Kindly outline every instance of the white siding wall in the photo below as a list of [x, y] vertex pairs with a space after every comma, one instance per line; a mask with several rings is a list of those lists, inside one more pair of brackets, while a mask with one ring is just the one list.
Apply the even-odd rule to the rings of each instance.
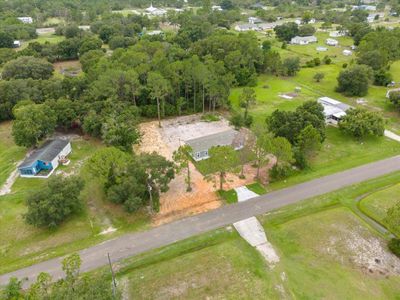
[[52, 163], [53, 169], [56, 169], [58, 167], [59, 163], [60, 162], [58, 162], [61, 157], [65, 157], [69, 154], [70, 154], [72, 150], [71, 145], [69, 142], [65, 147], [59, 154], [56, 158], [55, 157], [51, 163]]

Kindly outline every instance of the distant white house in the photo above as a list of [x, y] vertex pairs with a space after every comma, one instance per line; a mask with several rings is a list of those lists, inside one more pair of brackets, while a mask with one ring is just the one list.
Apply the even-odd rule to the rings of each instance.
[[236, 25], [234, 29], [237, 31], [241, 32], [250, 31], [261, 31], [270, 30], [274, 29], [277, 24], [275, 23], [263, 23], [253, 24], [248, 23], [244, 24], [240, 24]]
[[297, 24], [297, 25], [301, 25], [302, 24], [302, 20], [299, 18], [298, 18], [293, 22]]
[[222, 11], [223, 10], [221, 6], [215, 5], [213, 7], [212, 5], [212, 10], [215, 11]]
[[330, 37], [342, 37], [346, 35], [346, 31], [340, 31], [336, 30], [338, 31], [331, 31], [329, 34]]
[[85, 31], [89, 31], [91, 27], [89, 26], [91, 25], [79, 25], [78, 28]]
[[331, 124], [336, 124], [346, 115], [346, 111], [351, 108], [350, 106], [339, 101], [328, 97], [322, 97], [317, 100], [318, 104], [319, 103], [323, 106], [326, 123]]
[[14, 40], [13, 45], [14, 48], [18, 48], [21, 47], [21, 42], [18, 40]]
[[257, 24], [257, 25], [261, 31], [270, 30], [274, 29], [277, 25], [276, 23], [259, 23], [261, 24]]
[[28, 24], [32, 24], [33, 22], [33, 21], [32, 17], [17, 17], [17, 19], [21, 21], [23, 23]]
[[371, 11], [375, 11], [377, 10], [376, 6], [372, 5], [358, 5], [356, 6], [352, 6], [352, 10], [362, 10]]
[[316, 20], [317, 19], [313, 18], [309, 20], [308, 24], [315, 24], [316, 22]]
[[326, 44], [330, 46], [336, 46], [340, 43], [338, 41], [334, 39], [333, 39], [330, 38], [326, 39]]
[[150, 7], [146, 8], [145, 10], [148, 15], [157, 16], [162, 16], [166, 14], [167, 12], [166, 10], [154, 7], [153, 6], [151, 3]]
[[343, 49], [343, 53], [342, 51], [343, 55], [347, 56], [351, 56], [352, 55], [352, 51], [347, 49], [345, 49], [344, 51]]
[[255, 24], [262, 23], [262, 20], [256, 17], [249, 17], [248, 19], [248, 23], [251, 24]]
[[380, 19], [384, 18], [384, 13], [372, 13], [368, 15], [367, 19], [368, 23], [372, 23]]
[[239, 32], [254, 31], [258, 31], [260, 30], [258, 24], [237, 24], [234, 29]]
[[314, 36], [303, 36], [305, 37], [295, 36], [297, 37], [293, 37], [290, 42], [291, 44], [302, 45], [307, 45], [311, 43], [316, 43], [318, 41], [316, 37]]
[[163, 34], [163, 31], [159, 30], [154, 30], [146, 32], [146, 34], [152, 36], [159, 35]]
[[327, 48], [322, 46], [319, 46], [315, 49], [320, 52], [324, 52], [328, 50]]

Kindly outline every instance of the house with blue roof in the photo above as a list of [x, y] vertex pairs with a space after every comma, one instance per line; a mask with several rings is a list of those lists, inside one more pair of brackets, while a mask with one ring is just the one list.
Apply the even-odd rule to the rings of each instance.
[[57, 139], [46, 141], [41, 147], [37, 149], [18, 166], [18, 169], [21, 177], [29, 177], [48, 178], [52, 174], [59, 164], [67, 161], [66, 157], [70, 154], [72, 150], [71, 145], [69, 140]]

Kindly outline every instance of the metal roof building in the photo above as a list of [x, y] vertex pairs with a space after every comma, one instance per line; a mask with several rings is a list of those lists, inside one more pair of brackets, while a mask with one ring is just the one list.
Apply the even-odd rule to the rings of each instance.
[[236, 137], [238, 135], [238, 131], [231, 129], [225, 131], [193, 139], [184, 142], [191, 147], [193, 151], [192, 156], [194, 160], [198, 161], [209, 158], [208, 152], [210, 148], [217, 146], [232, 146], [236, 149], [241, 149], [244, 145], [233, 145]]
[[61, 139], [47, 140], [41, 147], [37, 149], [18, 166], [19, 171], [21, 176], [25, 177], [29, 177], [34, 176], [43, 171], [47, 171], [50, 173], [56, 169], [59, 163], [59, 160], [67, 155], [71, 152], [71, 148], [70, 141]]

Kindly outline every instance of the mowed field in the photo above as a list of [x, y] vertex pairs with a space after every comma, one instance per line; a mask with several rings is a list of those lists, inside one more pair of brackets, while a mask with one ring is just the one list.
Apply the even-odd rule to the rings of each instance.
[[118, 274], [118, 281], [126, 297], [145, 299], [237, 299], [241, 298], [252, 299], [397, 299], [400, 288], [400, 261], [386, 249], [386, 240], [361, 220], [350, 208], [359, 195], [379, 189], [400, 179], [400, 172], [382, 178], [299, 203], [259, 217], [265, 229], [268, 238], [280, 257], [280, 261], [273, 269], [266, 263], [256, 250], [246, 244], [230, 226], [210, 233], [189, 239], [161, 249], [132, 258], [124, 262]]
[[[345, 49], [349, 49], [353, 42], [352, 38], [348, 37], [344, 37], [332, 38], [339, 41], [339, 45], [334, 47], [325, 45], [326, 38], [329, 38], [329, 33], [317, 31], [315, 35], [318, 39], [317, 43], [306, 45], [292, 45], [288, 44], [286, 49], [281, 48], [282, 43], [277, 41], [274, 36], [268, 37], [263, 34], [257, 33], [259, 41], [270, 40], [274, 51], [278, 51], [283, 59], [289, 57], [299, 57], [303, 66], [308, 61], [317, 57], [322, 60], [326, 55], [332, 60], [332, 64], [326, 65], [322, 62], [321, 65], [311, 68], [301, 68], [297, 75], [292, 77], [260, 76], [258, 84], [256, 88], [259, 102], [259, 104], [253, 107], [255, 120], [260, 120], [259, 112], [270, 112], [277, 108], [281, 109], [294, 107], [300, 102], [307, 100], [315, 100], [319, 97], [326, 96], [339, 100], [354, 106], [361, 106], [374, 111], [381, 112], [388, 122], [387, 127], [400, 134], [400, 113], [390, 102], [386, 97], [387, 88], [370, 85], [369, 90], [367, 95], [363, 97], [347, 97], [335, 91], [337, 84], [337, 78], [341, 70], [344, 70], [344, 64], [349, 65], [356, 62], [356, 51], [350, 56], [344, 56], [341, 52]], [[389, 68], [395, 82], [400, 82], [400, 61], [394, 61]], [[298, 97], [291, 100], [286, 100], [279, 97], [279, 93], [293, 93], [295, 87], [300, 87], [302, 90]], [[240, 88], [233, 91], [231, 99], [237, 109], [238, 99], [241, 90]], [[323, 73], [325, 77], [321, 82], [317, 83], [312, 77], [317, 73]], [[315, 49], [319, 46], [327, 47], [327, 51], [320, 52]], [[270, 90], [263, 88], [266, 86], [272, 86]], [[270, 102], [277, 105], [266, 105]]]
[[[81, 178], [85, 181], [85, 187], [81, 195], [84, 206], [82, 213], [69, 219], [58, 228], [54, 230], [38, 228], [28, 225], [24, 222], [23, 215], [27, 210], [25, 202], [28, 195], [44, 186], [46, 179], [40, 179], [18, 178], [14, 184], [11, 193], [0, 197], [0, 274], [54, 257], [64, 255], [129, 231], [147, 228], [149, 220], [145, 213], [127, 214], [119, 207], [106, 202], [101, 188], [88, 172], [85, 166], [86, 162], [94, 152], [104, 146], [98, 141], [93, 139], [85, 140], [76, 136], [72, 141], [72, 147], [73, 151], [69, 157], [71, 161], [70, 165], [59, 167], [56, 172], [63, 176], [76, 175], [80, 174]], [[0, 165], [4, 170], [1, 174], [2, 184], [15, 167], [15, 162], [21, 160], [25, 156], [26, 150], [15, 145], [9, 136], [11, 123], [0, 123], [0, 130], [1, 135], [0, 144]], [[101, 232], [111, 228], [117, 231], [102, 235]]]
[[[356, 140], [350, 136], [344, 134], [337, 128], [329, 126], [326, 132], [326, 139], [321, 150], [312, 161], [308, 169], [298, 172], [283, 181], [272, 184], [267, 188], [270, 190], [301, 182], [371, 162], [400, 154], [400, 143], [384, 137], [378, 138], [367, 138], [361, 141]], [[300, 78], [300, 74], [293, 78], [282, 78], [264, 75], [259, 77], [259, 81], [255, 89], [257, 97], [257, 103], [249, 110], [254, 119], [255, 123], [264, 124], [267, 117], [276, 109], [283, 110], [294, 110], [305, 101], [314, 100], [323, 95], [323, 93], [318, 94], [312, 87], [316, 84], [309, 83], [310, 89], [304, 87], [297, 97], [288, 100], [279, 96], [282, 94], [289, 93], [293, 93], [295, 88], [298, 84], [293, 80]], [[239, 109], [239, 100], [241, 88], [233, 89], [230, 99], [234, 108]], [[300, 72], [307, 71], [311, 69], [302, 69]], [[400, 118], [395, 120], [400, 124]], [[322, 66], [331, 68], [336, 66]]]
[[[380, 223], [386, 226], [386, 221], [385, 219], [387, 215], [387, 210], [391, 208], [400, 202], [400, 183], [395, 185], [391, 186], [384, 189], [371, 194], [362, 199], [359, 204], [360, 209], [366, 214]], [[400, 236], [400, 231], [395, 233]]]
[[1, 168], [0, 169], [0, 187], [4, 184], [8, 177], [12, 172], [20, 161], [24, 158], [26, 150], [24, 148], [16, 146], [13, 141], [11, 134], [11, 122], [5, 122], [0, 124], [0, 164]]

